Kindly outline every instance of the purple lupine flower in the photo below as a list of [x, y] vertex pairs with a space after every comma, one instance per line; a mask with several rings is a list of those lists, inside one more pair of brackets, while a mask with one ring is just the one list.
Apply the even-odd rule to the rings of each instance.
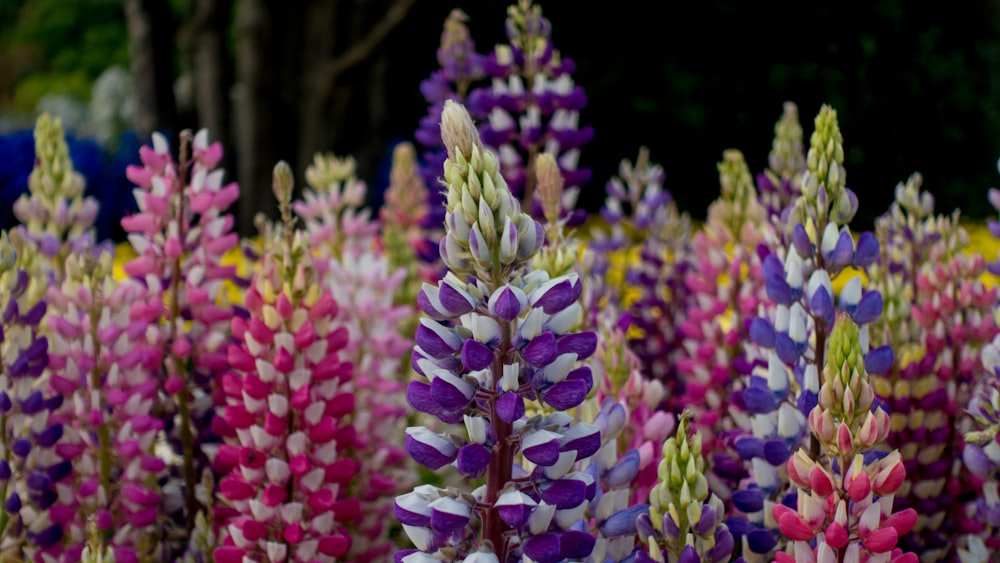
[[[782, 214], [780, 245], [762, 261], [761, 270], [767, 295], [775, 305], [772, 313], [751, 322], [750, 336], [758, 346], [768, 351], [766, 367], [758, 365], [743, 394], [733, 397], [751, 412], [749, 436], [733, 437], [734, 450], [749, 457], [750, 479], [740, 488], [753, 491], [753, 498], [740, 497], [745, 509], [762, 505], [763, 511], [737, 514], [730, 522], [735, 535], [740, 537], [743, 556], [757, 558], [777, 548], [775, 530], [764, 525], [773, 520], [766, 516], [774, 506], [790, 502], [787, 478], [782, 470], [786, 459], [809, 437], [804, 418], [818, 402], [828, 336], [839, 310], [859, 323], [870, 323], [881, 313], [882, 300], [877, 291], [864, 292], [858, 276], [848, 281], [838, 296], [833, 289], [833, 280], [840, 276], [848, 277], [848, 267], [867, 267], [876, 255], [870, 237], [865, 236], [860, 251], [847, 226], [857, 209], [857, 199], [845, 185], [842, 140], [834, 109], [824, 105], [817, 117], [801, 185], [801, 195]], [[812, 438], [807, 448], [817, 456], [819, 442]], [[867, 347], [867, 328], [863, 328], [865, 353], [871, 352]], [[739, 442], [749, 439], [754, 441], [743, 446]], [[764, 495], [761, 504], [755, 496]]]
[[[580, 313], [581, 282], [575, 274], [552, 280], [545, 271], [525, 272], [525, 266], [542, 246], [542, 226], [525, 213], [508, 189], [496, 156], [484, 147], [467, 111], [459, 103], [446, 102], [440, 127], [449, 156], [443, 169], [448, 188], [442, 259], [452, 272], [435, 287], [425, 285], [420, 303], [430, 305], [417, 333], [412, 363], [419, 377], [408, 384], [407, 396], [411, 406], [449, 423], [464, 422], [465, 432], [436, 431], [425, 427], [408, 427], [405, 447], [418, 462], [433, 470], [453, 464], [462, 476], [485, 476], [486, 485], [472, 492], [418, 486], [413, 492], [396, 498], [396, 514], [417, 552], [397, 552], [397, 559], [415, 560], [445, 551], [505, 561], [522, 555], [541, 562], [588, 557], [596, 542], [592, 535], [573, 528], [596, 493], [594, 477], [575, 468], [575, 462], [593, 456], [601, 446], [601, 430], [560, 412], [580, 405], [594, 384], [589, 367], [577, 365], [593, 350], [580, 345], [574, 328]], [[534, 468], [523, 467], [514, 462], [518, 451], [536, 461]], [[547, 407], [549, 414], [526, 418], [527, 406]], [[494, 357], [486, 362], [485, 349]]]
[[573, 216], [571, 223], [580, 224], [586, 217], [584, 213], [574, 211], [580, 188], [590, 180], [591, 170], [578, 167], [580, 148], [593, 139], [593, 128], [579, 126], [579, 113], [586, 105], [587, 99], [581, 87], [574, 84], [571, 76], [575, 68], [573, 60], [561, 56], [552, 43], [550, 22], [542, 16], [542, 8], [527, 1], [510, 6], [506, 27], [508, 43], [497, 46], [483, 62], [486, 75], [492, 79], [491, 85], [474, 89], [469, 93], [468, 106], [474, 117], [483, 120], [480, 130], [484, 144], [497, 152], [503, 173], [511, 190], [533, 216], [540, 218], [544, 215], [536, 193], [537, 183], [533, 164], [542, 151], [552, 154], [558, 163], [565, 182], [562, 209]]
[[4, 231], [0, 236], [0, 295], [4, 295], [0, 320], [0, 430], [0, 441], [3, 445], [0, 463], [0, 550], [34, 558], [78, 557], [79, 551], [67, 550], [61, 541], [64, 535], [63, 515], [72, 515], [72, 467], [60, 453], [63, 424], [50, 416], [63, 404], [63, 397], [48, 390], [49, 343], [39, 324], [48, 306], [44, 298], [49, 281], [44, 274], [30, 276], [27, 271], [46, 272], [47, 260], [31, 242], [15, 235], [13, 242]]

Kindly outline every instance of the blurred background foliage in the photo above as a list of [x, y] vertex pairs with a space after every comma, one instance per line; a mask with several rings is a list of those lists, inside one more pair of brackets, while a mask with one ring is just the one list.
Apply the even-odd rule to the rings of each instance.
[[[890, 205], [894, 185], [919, 170], [942, 212], [958, 207], [967, 218], [981, 219], [992, 214], [985, 190], [997, 183], [997, 158], [1000, 154], [1000, 0], [968, 0], [958, 8], [927, 0], [876, 0], [869, 2], [724, 1], [669, 3], [624, 0], [588, 5], [562, 1], [539, 2], [552, 25], [555, 47], [578, 64], [574, 78], [591, 100], [580, 121], [595, 127], [596, 139], [583, 149], [581, 162], [595, 173], [580, 202], [591, 211], [601, 206], [604, 182], [616, 172], [621, 158], [634, 159], [643, 144], [667, 172], [667, 185], [682, 208], [699, 218], [718, 193], [717, 162], [726, 148], [740, 148], [755, 172], [765, 167], [774, 125], [786, 100], [797, 103], [807, 137], [818, 108], [825, 102], [837, 108], [847, 151], [848, 185], [858, 193], [862, 207], [855, 221], [864, 229]], [[148, 21], [167, 34], [169, 56], [157, 69], [173, 80], [167, 110], [156, 110], [152, 126], [174, 136], [179, 128], [219, 124], [211, 134], [227, 143], [227, 168], [247, 193], [241, 225], [257, 210], [270, 208], [268, 179], [251, 169], [255, 159], [266, 172], [278, 158], [294, 162], [301, 179], [306, 155], [321, 149], [356, 156], [360, 175], [377, 191], [384, 186], [384, 167], [393, 142], [410, 139], [427, 107], [419, 91], [420, 81], [434, 71], [442, 23], [452, 7], [464, 10], [480, 53], [503, 41], [506, 2], [463, 0], [307, 0], [278, 3], [265, 0], [5, 0], [0, 3], [0, 135], [29, 129], [39, 108], [60, 107], [48, 97], [58, 94], [80, 103], [77, 132], [82, 141], [98, 134], [87, 118], [95, 112], [95, 83], [109, 67], [129, 68], [137, 87], [149, 65], [136, 69], [128, 7], [156, 15]], [[206, 31], [223, 40], [212, 75], [222, 87], [221, 114], [207, 119], [198, 96], [206, 90], [193, 61]], [[126, 121], [115, 136], [103, 132], [107, 167], [148, 137], [135, 113], [120, 114]], [[256, 133], [237, 109], [256, 79], [269, 93], [259, 101], [270, 122]], [[387, 20], [389, 29], [354, 64], [336, 66]], [[18, 175], [8, 169], [25, 163], [10, 154], [12, 143], [0, 140], [0, 183]], [[311, 138], [301, 134], [310, 117], [296, 114], [311, 100], [323, 109]], [[322, 96], [312, 96], [310, 73], [336, 69]], [[272, 58], [249, 57], [253, 41]], [[9, 200], [10, 185], [0, 187], [0, 206]]]

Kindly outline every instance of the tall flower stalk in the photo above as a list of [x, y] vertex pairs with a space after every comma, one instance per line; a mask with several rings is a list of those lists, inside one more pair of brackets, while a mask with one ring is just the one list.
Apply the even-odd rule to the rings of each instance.
[[218, 443], [218, 434], [228, 432], [216, 417], [214, 393], [220, 376], [228, 366], [225, 352], [231, 338], [229, 327], [235, 307], [225, 302], [224, 283], [236, 281], [236, 267], [222, 264], [223, 256], [239, 242], [233, 231], [234, 217], [227, 211], [240, 194], [236, 183], [223, 184], [224, 171], [216, 168], [223, 155], [220, 143], [209, 143], [207, 130], [202, 130], [194, 135], [189, 131], [182, 132], [179, 160], [175, 162], [165, 137], [154, 132], [151, 145], [140, 149], [141, 166], [131, 165], [125, 173], [137, 187], [134, 191], [139, 212], [121, 220], [129, 241], [138, 256], [123, 266], [127, 275], [144, 283], [151, 296], [158, 295], [167, 305], [159, 322], [163, 328], [164, 362], [160, 386], [171, 399], [161, 407], [171, 442], [178, 454], [184, 515], [180, 520], [189, 532], [194, 525], [200, 506], [196, 494], [201, 472]]
[[[471, 491], [422, 485], [396, 499], [396, 514], [416, 549], [396, 553], [401, 561], [512, 561], [523, 557], [538, 561], [586, 558], [596, 545], [591, 533], [573, 529], [595, 493], [593, 476], [574, 470], [574, 464], [595, 454], [602, 443], [599, 428], [575, 421], [563, 411], [579, 406], [593, 386], [590, 368], [576, 364], [593, 353], [596, 339], [592, 333], [571, 333], [582, 310], [576, 302], [582, 289], [577, 275], [550, 278], [544, 271], [527, 272], [524, 267], [543, 244], [542, 226], [521, 210], [500, 172], [497, 157], [484, 148], [470, 115], [459, 103], [447, 102], [442, 115], [442, 136], [449, 153], [444, 175], [448, 188], [446, 234], [441, 244], [442, 258], [451, 271], [436, 287], [425, 285], [418, 299], [426, 317], [417, 330], [413, 361], [420, 378], [409, 383], [406, 395], [411, 406], [451, 424], [465, 423], [464, 435], [417, 427], [407, 428], [405, 445], [414, 459], [432, 471], [453, 463], [462, 476], [485, 483]], [[528, 402], [544, 404], [552, 414], [526, 418]], [[518, 454], [535, 466], [529, 474], [516, 461]]]
[[113, 553], [116, 563], [138, 562], [166, 556], [159, 552], [161, 491], [158, 482], [166, 463], [155, 454], [156, 439], [164, 424], [153, 411], [157, 401], [158, 383], [156, 379], [163, 353], [157, 321], [162, 313], [162, 301], [148, 299], [146, 289], [134, 280], [117, 281], [111, 276], [112, 256], [103, 252], [98, 259], [87, 255], [68, 258], [64, 282], [47, 291], [51, 306], [50, 387], [67, 400], [51, 416], [64, 426], [59, 452], [73, 467], [73, 516], [64, 523], [67, 553], [79, 554], [86, 545]]
[[73, 497], [70, 479], [72, 464], [61, 457], [58, 447], [64, 428], [51, 414], [63, 404], [63, 396], [47, 391], [48, 341], [40, 325], [47, 310], [45, 295], [48, 284], [46, 276], [27, 272], [46, 272], [48, 258], [38, 253], [34, 244], [15, 235], [11, 240], [4, 231], [0, 236], [0, 295], [3, 299], [0, 323], [0, 462], [0, 556], [18, 561], [58, 557], [63, 553], [64, 521], [72, 517], [73, 511], [67, 500]]
[[345, 525], [361, 519], [360, 501], [345, 494], [359, 463], [343, 454], [357, 443], [357, 432], [350, 419], [355, 409], [355, 396], [350, 386], [353, 364], [340, 360], [339, 353], [347, 342], [348, 330], [333, 323], [338, 310], [336, 300], [318, 283], [306, 236], [292, 227], [292, 176], [287, 164], [281, 163], [275, 168], [274, 184], [282, 215], [281, 228], [246, 294], [249, 318], [235, 317], [231, 325], [237, 342], [228, 348], [227, 359], [233, 370], [223, 377], [222, 386], [225, 397], [224, 418], [236, 435], [219, 449], [215, 464], [224, 477], [219, 484], [220, 494], [230, 509], [222, 545], [213, 552], [218, 563], [243, 562], [246, 558], [296, 562], [331, 561], [346, 555], [352, 544]]
[[[752, 373], [738, 398], [750, 415], [750, 432], [734, 441], [734, 448], [750, 467], [751, 478], [733, 496], [734, 507], [748, 519], [737, 518], [730, 521], [730, 529], [744, 541], [743, 557], [758, 559], [776, 547], [780, 538], [772, 534], [775, 522], [769, 516], [773, 505], [789, 501], [785, 462], [804, 442], [813, 458], [821, 456], [820, 442], [809, 434], [805, 418], [817, 403], [828, 349], [828, 340], [838, 311], [847, 313], [859, 326], [873, 322], [882, 313], [882, 297], [877, 291], [863, 291], [861, 276], [851, 278], [837, 295], [831, 281], [853, 268], [865, 268], [877, 258], [879, 244], [871, 233], [864, 233], [855, 241], [847, 225], [857, 210], [858, 202], [852, 191], [846, 187], [842, 138], [834, 109], [824, 105], [817, 116], [807, 156], [807, 170], [802, 179], [802, 194], [784, 214], [784, 232], [775, 252], [764, 259], [761, 269], [767, 295], [774, 304], [773, 313], [752, 320], [748, 330], [751, 341], [766, 350], [766, 364]], [[865, 351], [869, 372], [881, 373], [892, 365], [892, 348], [883, 347]]]
[[[512, 192], [519, 197], [523, 208], [536, 217], [542, 218], [542, 210], [536, 195], [537, 182], [535, 160], [545, 151], [555, 156], [565, 181], [563, 209], [572, 214], [581, 186], [590, 180], [591, 170], [577, 167], [581, 148], [593, 138], [593, 128], [579, 126], [579, 113], [586, 105], [587, 99], [581, 87], [575, 85], [571, 76], [575, 68], [572, 60], [561, 56], [551, 40], [552, 25], [542, 15], [541, 7], [528, 0], [519, 0], [509, 7], [506, 28], [509, 44], [497, 45], [493, 53], [484, 60], [483, 67], [492, 84], [474, 90], [469, 94], [468, 105], [475, 117], [486, 120], [481, 127], [482, 141], [497, 152], [503, 173]], [[575, 223], [582, 222], [586, 215], [577, 209]]]
[[821, 444], [819, 457], [800, 449], [787, 463], [788, 475], [798, 489], [794, 505], [776, 504], [772, 510], [773, 517], [790, 544], [776, 555], [777, 563], [861, 561], [891, 561], [895, 563], [917, 563], [917, 555], [896, 549], [898, 538], [911, 530], [917, 519], [917, 512], [912, 508], [897, 511], [893, 507], [894, 497], [905, 479], [905, 469], [898, 451], [894, 450], [886, 455], [876, 450], [885, 441], [890, 429], [889, 415], [875, 404], [875, 392], [865, 368], [861, 331], [847, 313], [840, 313], [831, 331], [818, 404], [809, 412], [809, 424], [813, 437]]

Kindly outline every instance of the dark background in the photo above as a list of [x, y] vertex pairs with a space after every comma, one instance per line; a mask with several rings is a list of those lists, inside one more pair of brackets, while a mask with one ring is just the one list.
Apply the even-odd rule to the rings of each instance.
[[[742, 149], [753, 173], [765, 168], [775, 125], [785, 100], [797, 103], [807, 145], [813, 119], [824, 102], [836, 108], [845, 142], [847, 181], [862, 203], [854, 225], [864, 229], [891, 204], [894, 186], [918, 170], [924, 177], [924, 187], [936, 196], [939, 213], [959, 208], [965, 216], [980, 219], [996, 214], [986, 201], [986, 190], [997, 182], [997, 158], [1000, 154], [1000, 0], [974, 0], [958, 4], [920, 0], [877, 0], [870, 2], [751, 2], [735, 0], [708, 2], [583, 2], [539, 1], [552, 26], [555, 48], [578, 64], [574, 77], [590, 99], [579, 122], [595, 127], [595, 140], [582, 149], [581, 165], [593, 169], [593, 180], [582, 190], [581, 205], [594, 211], [602, 204], [606, 180], [616, 174], [621, 158], [634, 159], [643, 144], [666, 170], [666, 185], [682, 209], [701, 219], [718, 192], [717, 162], [726, 148]], [[301, 27], [312, 9], [336, 2], [346, 15], [328, 23], [339, 39], [327, 53], [330, 57], [351, 47], [344, 38], [360, 35], [398, 0], [311, 0], [276, 2], [261, 0], [88, 0], [79, 4], [45, 0], [0, 0], [0, 128], [29, 127], [34, 115], [18, 104], [19, 84], [68, 69], [84, 80], [109, 64], [129, 64], [128, 23], [123, 5], [166, 8], [172, 13], [176, 46], [169, 66], [177, 78], [186, 72], [184, 29], [199, 4], [227, 7], [217, 25], [228, 40], [220, 73], [231, 87], [242, 80], [239, 15], [250, 4], [270, 10], [268, 37], [284, 57], [256, 68], [283, 90], [279, 99], [263, 113], [277, 125], [265, 151], [241, 151], [237, 118], [217, 137], [226, 142], [229, 175], [245, 190], [242, 206], [268, 210], [268, 170], [279, 158], [301, 163], [309, 148], [294, 137], [303, 92], [287, 90], [311, 61], [299, 51], [309, 46]], [[374, 190], [383, 189], [388, 155], [394, 142], [410, 139], [427, 108], [418, 84], [437, 68], [436, 53], [444, 20], [452, 8], [462, 8], [480, 54], [505, 41], [506, 2], [418, 0], [368, 58], [342, 75], [331, 99], [339, 100], [320, 149], [357, 156], [359, 173]], [[198, 112], [179, 107], [174, 114], [157, 116], [156, 127], [173, 135], [178, 128], [202, 126]], [[257, 177], [240, 172], [240, 161], [260, 160]]]

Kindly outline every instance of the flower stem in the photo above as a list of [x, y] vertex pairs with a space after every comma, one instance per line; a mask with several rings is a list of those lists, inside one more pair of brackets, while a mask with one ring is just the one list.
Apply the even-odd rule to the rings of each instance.
[[[487, 489], [485, 501], [488, 506], [485, 512], [482, 534], [482, 539], [491, 541], [499, 561], [506, 562], [508, 550], [506, 531], [510, 528], [499, 516], [499, 512], [494, 506], [503, 488], [512, 478], [512, 471], [517, 445], [511, 438], [513, 431], [513, 424], [502, 420], [498, 414], [495, 405], [497, 395], [494, 391], [489, 400], [490, 422], [498, 435], [487, 470]], [[494, 382], [502, 381], [504, 361], [512, 354], [512, 328], [510, 323], [501, 321], [502, 333], [500, 346], [493, 362], [492, 368]]]

